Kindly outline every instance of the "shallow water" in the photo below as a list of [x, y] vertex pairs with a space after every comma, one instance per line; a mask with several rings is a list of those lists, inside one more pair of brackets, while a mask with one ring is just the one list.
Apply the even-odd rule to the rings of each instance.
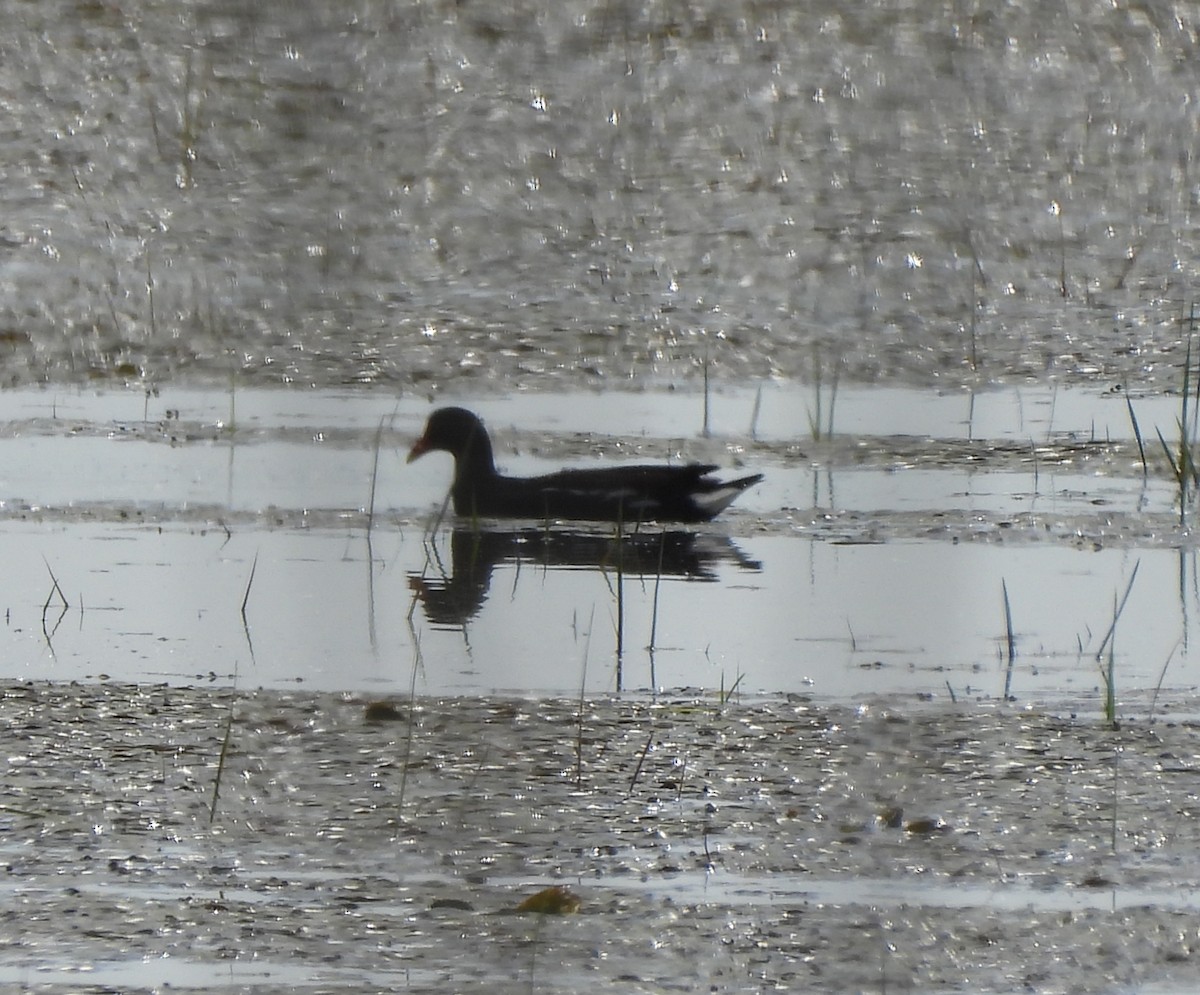
[[[378, 537], [369, 551], [362, 534], [348, 529], [237, 527], [232, 539], [219, 527], [75, 523], [4, 524], [9, 567], [0, 587], [10, 618], [2, 638], [9, 676], [33, 679], [199, 680], [240, 687], [304, 687], [402, 693], [414, 679], [420, 693], [568, 693], [582, 685], [594, 690], [740, 686], [744, 691], [800, 690], [835, 698], [890, 692], [1017, 697], [1094, 708], [1102, 670], [1095, 656], [1135, 565], [1138, 577], [1118, 630], [1118, 679], [1122, 690], [1194, 688], [1196, 679], [1184, 639], [1196, 639], [1195, 554], [1165, 550], [1110, 550], [909, 542], [835, 544], [774, 538], [704, 541], [677, 568], [704, 572], [657, 575], [657, 540], [623, 581], [623, 654], [618, 664], [615, 554], [611, 542], [585, 543], [579, 559], [567, 560], [534, 538], [505, 534], [504, 558], [454, 575], [446, 540], [434, 544], [451, 572], [444, 578], [427, 562], [418, 532]], [[1002, 659], [1005, 630], [1000, 579], [1009, 587], [1019, 656], [1010, 675]], [[56, 579], [70, 604], [63, 610], [53, 589]], [[454, 540], [471, 551], [475, 539], [466, 532]], [[929, 626], [930, 606], [939, 606], [939, 625]], [[248, 588], [245, 629], [239, 607]], [[404, 618], [416, 600], [412, 630]]]
[[[435, 456], [407, 466], [402, 459], [428, 407], [317, 392], [250, 391], [230, 397], [178, 391], [147, 400], [136, 394], [11, 392], [5, 396], [10, 430], [0, 441], [5, 480], [22, 495], [2, 505], [8, 568], [0, 584], [9, 623], [2, 638], [10, 675], [30, 679], [202, 680], [230, 686], [433, 693], [563, 693], [693, 686], [810, 693], [840, 699], [875, 693], [1017, 697], [1094, 708], [1113, 600], [1138, 573], [1116, 635], [1121, 690], [1194, 687], [1190, 653], [1200, 612], [1195, 546], [1176, 522], [1174, 487], [1162, 479], [1142, 480], [1127, 442], [1071, 442], [1072, 432], [1050, 426], [1049, 407], [1090, 427], [1112, 407], [1108, 396], [1062, 389], [1052, 398], [977, 397], [978, 420], [947, 424], [939, 438], [841, 432], [801, 457], [783, 436], [781, 411], [804, 404], [799, 393], [760, 407], [758, 439], [697, 431], [671, 439], [581, 433], [572, 421], [540, 417], [544, 397], [486, 403], [495, 424], [537, 424], [535, 433], [499, 428], [503, 459], [513, 470], [537, 472], [560, 461], [703, 455], [727, 466], [752, 462], [768, 476], [720, 521], [700, 530], [649, 530], [618, 545], [610, 531], [493, 523], [480, 536], [461, 524], [426, 535], [447, 485], [448, 461]], [[643, 392], [629, 397], [640, 418], [674, 429], [703, 406], [695, 395]], [[1007, 667], [1003, 588], [1012, 608], [1017, 658]], [[874, 416], [877, 429], [897, 427], [885, 414], [904, 394], [894, 388]], [[865, 395], [844, 400], [860, 426], [873, 417]], [[1038, 458], [1006, 442], [1028, 432], [1040, 439]], [[718, 394], [712, 407], [734, 410], [752, 398]], [[376, 473], [375, 517], [367, 529], [371, 473]], [[911, 411], [937, 401], [913, 390]], [[79, 479], [88, 480], [88, 500], [77, 501]], [[111, 418], [140, 408], [143, 419]]]

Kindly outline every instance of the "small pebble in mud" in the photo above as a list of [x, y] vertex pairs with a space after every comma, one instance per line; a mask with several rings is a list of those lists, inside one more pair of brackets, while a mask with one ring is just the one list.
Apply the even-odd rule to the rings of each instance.
[[375, 701], [367, 704], [364, 709], [364, 721], [371, 723], [376, 723], [402, 721], [405, 717], [403, 712], [390, 702], [382, 701]]
[[911, 819], [904, 827], [906, 832], [918, 835], [930, 835], [935, 833], [947, 831], [950, 827], [943, 819], [933, 817]]

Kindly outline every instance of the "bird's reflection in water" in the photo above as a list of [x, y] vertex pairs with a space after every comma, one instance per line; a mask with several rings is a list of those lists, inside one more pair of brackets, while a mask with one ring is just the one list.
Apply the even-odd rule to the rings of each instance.
[[718, 561], [732, 562], [745, 571], [761, 571], [761, 562], [749, 558], [728, 538], [685, 531], [636, 532], [618, 537], [613, 533], [605, 533], [529, 528], [499, 531], [456, 529], [451, 533], [449, 570], [434, 550], [431, 560], [434, 570], [410, 577], [410, 586], [422, 603], [429, 622], [442, 625], [461, 625], [476, 616], [487, 599], [494, 569], [501, 563], [527, 564], [544, 568], [591, 568], [629, 577], [670, 577], [709, 582], [718, 580], [715, 568]]

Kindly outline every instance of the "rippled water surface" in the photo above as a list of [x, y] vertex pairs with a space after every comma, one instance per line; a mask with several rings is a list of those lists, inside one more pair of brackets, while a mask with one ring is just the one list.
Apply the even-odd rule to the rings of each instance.
[[[1195, 649], [1200, 608], [1193, 482], [1178, 439], [1196, 410], [1188, 371], [1196, 244], [1197, 5], [588, 3], [122, 4], [1, 2], [0, 521], [5, 797], [0, 809], [0, 987], [33, 991], [1191, 991], [1195, 974]], [[483, 413], [508, 472], [637, 460], [701, 460], [766, 477], [711, 526], [625, 535], [546, 523], [434, 523], [451, 472], [447, 457], [403, 460], [432, 405], [453, 401]], [[518, 903], [552, 883], [578, 895], [578, 915], [521, 915]]]

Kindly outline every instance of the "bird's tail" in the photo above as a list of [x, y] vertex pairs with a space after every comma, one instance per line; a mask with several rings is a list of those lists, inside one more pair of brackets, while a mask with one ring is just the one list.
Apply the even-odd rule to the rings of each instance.
[[730, 481], [717, 483], [713, 489], [693, 495], [693, 500], [697, 507], [710, 518], [714, 517], [726, 508], [746, 489], [762, 480], [763, 474], [754, 474]]

